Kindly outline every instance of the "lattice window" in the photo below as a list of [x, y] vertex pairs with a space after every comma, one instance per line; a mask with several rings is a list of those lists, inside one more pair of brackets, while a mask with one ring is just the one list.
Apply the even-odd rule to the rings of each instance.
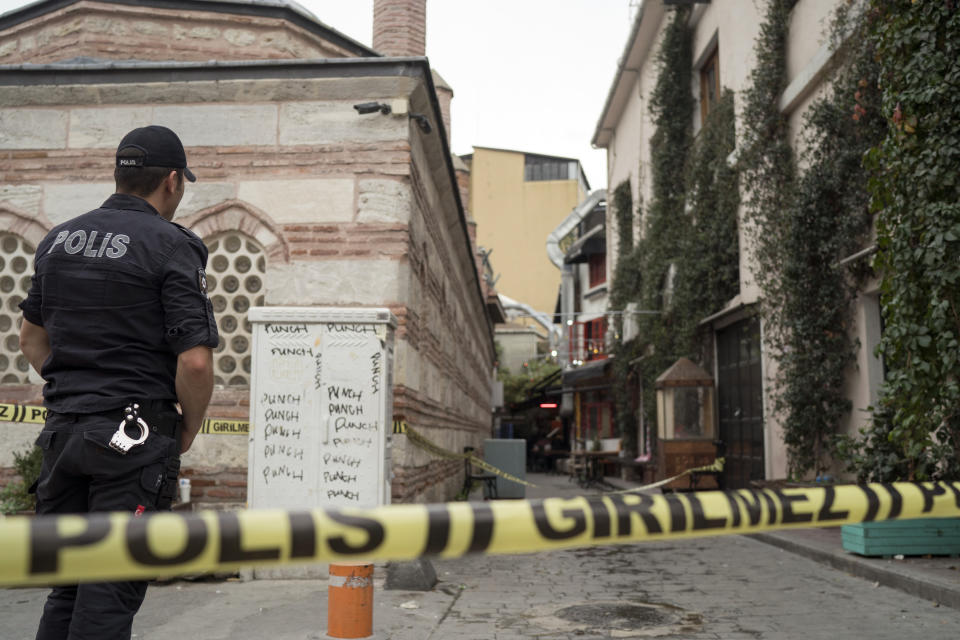
[[229, 232], [207, 240], [209, 252], [207, 275], [208, 294], [213, 305], [220, 334], [220, 342], [214, 353], [214, 370], [215, 384], [225, 386], [249, 386], [251, 367], [252, 329], [246, 313], [251, 306], [262, 306], [264, 302], [264, 277], [266, 264], [265, 253], [262, 247], [251, 238], [239, 232]]
[[35, 249], [20, 237], [7, 233], [0, 233], [0, 300], [3, 304], [0, 308], [0, 364], [0, 384], [23, 384], [29, 382], [30, 364], [19, 348], [19, 331], [22, 321], [22, 316], [18, 305], [26, 296], [30, 286], [32, 271], [32, 262]]

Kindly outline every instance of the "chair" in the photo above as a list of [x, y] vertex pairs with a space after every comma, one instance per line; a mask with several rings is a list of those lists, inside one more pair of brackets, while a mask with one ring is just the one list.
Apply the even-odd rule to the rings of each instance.
[[[485, 500], [498, 498], [497, 487], [497, 476], [492, 474], [482, 473], [474, 473], [472, 462], [470, 457], [464, 458], [465, 470], [465, 477], [463, 491], [465, 499], [469, 498], [469, 494], [475, 481], [483, 482], [483, 492]], [[474, 447], [464, 446], [464, 454], [470, 454], [474, 451]]]
[[570, 451], [570, 457], [568, 458], [567, 471], [569, 475], [568, 480], [575, 481], [582, 486], [586, 482], [587, 478], [588, 465], [586, 456], [582, 454], [578, 455], [578, 450]]

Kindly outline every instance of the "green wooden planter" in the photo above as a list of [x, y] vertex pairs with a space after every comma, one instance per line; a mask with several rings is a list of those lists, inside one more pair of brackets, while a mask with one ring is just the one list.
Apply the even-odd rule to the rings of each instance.
[[846, 550], [865, 556], [876, 556], [891, 557], [897, 555], [911, 556], [926, 555], [960, 555], [960, 518], [926, 518], [922, 519], [869, 522], [841, 526], [842, 547]]

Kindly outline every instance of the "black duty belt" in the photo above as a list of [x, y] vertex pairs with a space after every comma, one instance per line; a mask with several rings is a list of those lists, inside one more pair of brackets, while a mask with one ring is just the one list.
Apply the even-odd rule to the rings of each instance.
[[[175, 438], [182, 418], [171, 400], [132, 400], [127, 404], [135, 403], [139, 404], [139, 415], [149, 426], [150, 430], [168, 437]], [[58, 415], [70, 418], [80, 419], [91, 416], [101, 416], [109, 418], [112, 423], [119, 424], [126, 416], [125, 406], [109, 410], [87, 414], [53, 412]]]
[[[139, 405], [139, 416], [148, 424], [150, 429], [158, 434], [173, 438], [175, 437], [179, 426], [181, 416], [175, 407], [172, 401], [167, 400], [159, 401], [134, 401]], [[126, 410], [122, 407], [111, 411], [108, 415], [116, 419], [118, 423], [126, 417]]]

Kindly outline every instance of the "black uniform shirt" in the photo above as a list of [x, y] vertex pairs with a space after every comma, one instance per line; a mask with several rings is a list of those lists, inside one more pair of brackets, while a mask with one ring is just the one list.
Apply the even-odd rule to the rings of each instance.
[[162, 218], [148, 202], [135, 196], [114, 193], [100, 208], [56, 226], [37, 247], [32, 284], [27, 297], [20, 306], [27, 321], [45, 328], [50, 338], [51, 354], [42, 366], [45, 405], [59, 413], [94, 413], [118, 408], [133, 400], [176, 400], [175, 381], [177, 354], [196, 346], [216, 347], [219, 339], [211, 303], [207, 297], [205, 272], [207, 250], [200, 238], [185, 228]]

